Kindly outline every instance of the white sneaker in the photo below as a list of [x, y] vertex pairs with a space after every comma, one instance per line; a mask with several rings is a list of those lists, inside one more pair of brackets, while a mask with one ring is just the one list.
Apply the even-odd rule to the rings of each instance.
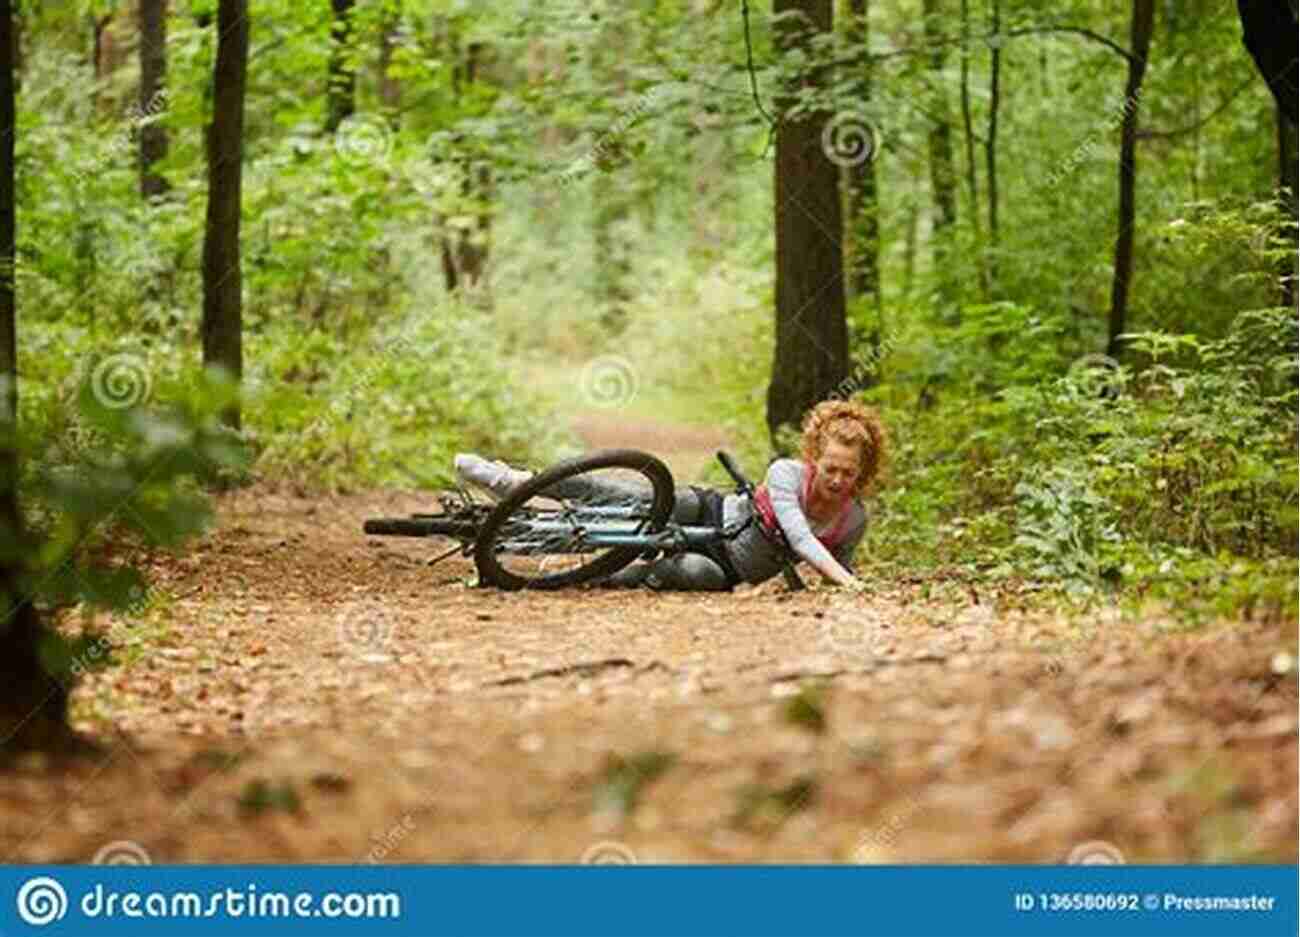
[[457, 476], [466, 482], [484, 489], [498, 499], [504, 499], [513, 488], [532, 477], [532, 473], [514, 469], [502, 462], [485, 459], [473, 453], [457, 453], [454, 458], [454, 465]]

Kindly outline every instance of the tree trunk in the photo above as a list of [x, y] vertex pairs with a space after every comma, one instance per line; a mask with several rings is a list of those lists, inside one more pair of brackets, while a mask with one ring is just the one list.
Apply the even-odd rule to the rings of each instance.
[[1125, 93], [1125, 106], [1121, 128], [1121, 144], [1118, 170], [1119, 190], [1118, 235], [1116, 241], [1108, 331], [1107, 355], [1117, 359], [1121, 350], [1120, 335], [1126, 331], [1128, 294], [1132, 272], [1135, 216], [1136, 152], [1140, 91], [1147, 65], [1154, 18], [1154, 0], [1133, 0], [1130, 51]]
[[[919, 236], [919, 207], [911, 198], [907, 199], [903, 267], [903, 296], [910, 298], [913, 293], [915, 277], [917, 247]], [[912, 171], [910, 181], [917, 190], [920, 185], [917, 172]]]
[[970, 40], [969, 0], [961, 0], [960, 14], [961, 22], [961, 51], [960, 94], [963, 125], [968, 211], [972, 230], [981, 297], [986, 303], [990, 297], [989, 282], [977, 182], [977, 172], [969, 80]]
[[[690, 206], [692, 234], [690, 256], [700, 270], [711, 267], [734, 238], [734, 231], [730, 223], [735, 199], [731, 170], [734, 164], [728, 149], [729, 136], [714, 108], [717, 102], [715, 92], [700, 86], [695, 89], [690, 142], [691, 151], [688, 170], [692, 196]], [[642, 183], [637, 186], [643, 216], [649, 221], [653, 214], [653, 203], [646, 204], [655, 194], [651, 185]], [[695, 15], [703, 15], [706, 11], [703, 2], [696, 0]]]
[[[473, 225], [453, 231], [444, 230], [442, 242], [442, 258], [445, 283], [449, 293], [462, 289], [474, 290], [481, 286], [490, 248], [491, 222], [489, 207], [493, 194], [493, 179], [489, 163], [466, 150], [466, 141], [459, 133], [455, 140], [455, 147], [461, 151], [458, 157], [461, 177], [461, 194], [468, 210], [461, 213], [473, 216]], [[463, 60], [453, 69], [452, 84], [453, 95], [459, 102], [465, 92], [465, 88], [477, 81], [485, 47], [481, 42], [467, 44]], [[459, 46], [453, 34], [451, 45], [453, 54], [459, 58]], [[479, 300], [487, 306], [491, 303], [490, 295], [479, 293]]]
[[[787, 116], [798, 90], [825, 86], [828, 76], [807, 70], [793, 84], [780, 90], [775, 163], [776, 330], [773, 373], [767, 396], [767, 423], [774, 447], [782, 449], [777, 436], [782, 427], [798, 427], [805, 412], [835, 389], [848, 374], [848, 358], [843, 269], [843, 230], [838, 167], [822, 150], [822, 130], [833, 115], [814, 111], [794, 117]], [[801, 11], [803, 20], [786, 18], [777, 22], [774, 38], [778, 54], [785, 55], [797, 50], [809, 57], [813, 31], [829, 34], [832, 28], [832, 0], [773, 0], [774, 15]]]
[[[1278, 232], [1281, 242], [1293, 248], [1296, 244], [1297, 192], [1300, 188], [1298, 183], [1297, 148], [1297, 135], [1295, 125], [1287, 121], [1279, 106], [1276, 110], [1276, 122], [1278, 157], [1278, 188], [1282, 217]], [[1294, 309], [1296, 305], [1296, 287], [1297, 259], [1295, 251], [1291, 250], [1279, 263], [1280, 289], [1280, 305]]]
[[[850, 164], [846, 172], [848, 192], [849, 232], [849, 255], [847, 283], [850, 296], [866, 298], [879, 311], [881, 304], [879, 262], [879, 207], [875, 160], [878, 152], [875, 148], [867, 159]], [[870, 10], [868, 0], [849, 0], [850, 19], [846, 31], [851, 47], [865, 51], [869, 43], [869, 20]], [[873, 90], [872, 64], [868, 57], [862, 68], [857, 94], [864, 103], [869, 104]]]
[[70, 736], [66, 721], [67, 691], [45, 671], [38, 654], [43, 631], [39, 615], [22, 589], [23, 565], [30, 552], [17, 500], [19, 458], [16, 446], [17, 412], [17, 359], [14, 267], [16, 259], [15, 172], [16, 112], [15, 21], [12, 0], [0, 0], [0, 754], [53, 746]]
[[[930, 48], [928, 60], [930, 73], [929, 106], [931, 113], [931, 126], [928, 137], [932, 194], [935, 207], [933, 227], [936, 234], [940, 234], [954, 223], [956, 216], [956, 176], [954, 165], [948, 104], [943, 72], [946, 58], [946, 48], [940, 22], [940, 0], [922, 0], [923, 26], [926, 41]], [[941, 238], [935, 241], [939, 245], [938, 254], [943, 254]], [[936, 260], [942, 264], [942, 255]]]
[[99, 17], [91, 17], [91, 24], [93, 40], [92, 55], [92, 64], [93, 82], [91, 94], [92, 113], [98, 116], [101, 103], [100, 94], [100, 82], [109, 73], [111, 56], [108, 48], [111, 44], [111, 37], [108, 31], [113, 19], [113, 14], [109, 13]]
[[25, 69], [24, 46], [24, 35], [26, 30], [25, 13], [21, 6], [21, 0], [18, 0], [18, 4], [12, 11], [12, 45], [13, 67], [13, 85], [16, 94], [21, 93], [22, 87], [22, 79]]
[[[855, 358], [864, 353], [870, 366], [861, 374], [860, 388], [874, 387], [878, 379], [883, 337], [883, 309], [879, 264], [879, 202], [875, 160], [879, 151], [873, 139], [871, 151], [864, 160], [850, 162], [843, 172], [846, 190], [846, 284], [848, 297], [856, 301], [850, 333], [850, 351]], [[845, 32], [850, 48], [867, 53], [869, 46], [869, 0], [849, 0], [849, 15]], [[855, 95], [869, 108], [873, 90], [872, 60], [867, 56], [862, 66]], [[860, 319], [858, 309], [871, 309], [871, 319], [865, 322]], [[866, 349], [858, 347], [864, 337]]]
[[17, 364], [15, 267], [16, 261], [16, 96], [14, 46], [15, 17], [12, 0], [0, 0], [0, 495], [13, 498], [18, 462], [14, 435], [17, 419]]
[[1298, 92], [1297, 87], [1298, 71], [1296, 50], [1297, 18], [1294, 4], [1288, 0], [1238, 0], [1239, 17], [1243, 28], [1243, 41], [1287, 122], [1296, 127]]
[[[142, 119], [153, 117], [165, 106], [166, 44], [166, 0], [139, 0], [140, 41], [139, 46], [140, 72], [139, 113]], [[165, 157], [168, 149], [166, 128], [159, 123], [148, 122], [139, 129], [140, 189], [142, 197], [148, 198], [164, 194], [170, 188], [165, 178], [153, 171], [153, 165]]]
[[[242, 331], [240, 237], [244, 104], [249, 38], [247, 0], [219, 0], [217, 23], [218, 41], [214, 73], [213, 121], [208, 131], [208, 199], [203, 257], [203, 283], [204, 293], [202, 331], [204, 365], [223, 367], [237, 382], [242, 376]], [[226, 423], [237, 430], [240, 425], [240, 410], [237, 402], [223, 415]]]
[[[625, 131], [622, 112], [600, 119], [594, 129], [594, 169], [591, 193], [591, 211], [595, 290], [600, 322], [609, 333], [617, 335], [627, 327], [631, 297], [628, 287], [632, 272], [632, 245], [628, 242], [627, 231], [632, 212], [629, 178], [631, 174], [624, 151]], [[608, 88], [611, 98], [622, 99], [627, 89], [627, 72], [622, 63], [620, 47], [629, 43], [632, 25], [629, 19], [614, 12], [619, 8], [608, 4], [601, 28], [594, 33], [590, 57], [592, 77], [599, 87]]]
[[391, 74], [393, 52], [396, 47], [399, 27], [399, 18], [395, 13], [389, 13], [384, 22], [380, 37], [380, 50], [378, 66], [379, 96], [382, 106], [389, 114], [395, 130], [399, 120], [397, 116], [401, 105], [401, 85], [399, 80]]
[[985, 150], [989, 229], [989, 254], [986, 266], [990, 291], [996, 290], [998, 274], [997, 254], [999, 247], [999, 202], [997, 164], [997, 138], [1000, 103], [1000, 71], [1001, 67], [1000, 0], [991, 0], [990, 33], [992, 37], [990, 55], [989, 111]]
[[352, 17], [355, 0], [331, 0], [332, 5], [331, 50], [329, 65], [329, 83], [325, 132], [333, 134], [344, 121], [355, 112], [356, 73], [349, 61], [350, 48], [353, 25]]

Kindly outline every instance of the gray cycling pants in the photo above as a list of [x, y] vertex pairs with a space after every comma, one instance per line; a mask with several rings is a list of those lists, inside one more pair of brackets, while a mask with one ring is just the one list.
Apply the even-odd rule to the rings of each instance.
[[[688, 552], [665, 557], [651, 561], [637, 561], [614, 575], [596, 582], [597, 586], [613, 588], [633, 588], [644, 586], [657, 590], [684, 591], [728, 591], [727, 577], [721, 566], [711, 558], [702, 554]], [[703, 523], [704, 505], [694, 489], [688, 487], [677, 491], [671, 516], [674, 522], [685, 525]]]

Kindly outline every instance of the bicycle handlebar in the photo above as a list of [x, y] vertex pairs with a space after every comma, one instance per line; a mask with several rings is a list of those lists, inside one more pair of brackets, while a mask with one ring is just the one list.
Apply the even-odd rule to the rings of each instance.
[[727, 452], [720, 450], [715, 454], [724, 468], [744, 493], [751, 494], [754, 487]]

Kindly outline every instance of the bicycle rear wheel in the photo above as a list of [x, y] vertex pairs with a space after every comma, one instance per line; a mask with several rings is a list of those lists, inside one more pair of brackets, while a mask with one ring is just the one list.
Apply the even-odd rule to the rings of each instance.
[[565, 588], [610, 575], [633, 561], [645, 547], [618, 545], [617, 541], [663, 530], [674, 503], [674, 483], [669, 469], [654, 456], [633, 449], [602, 451], [567, 460], [531, 478], [510, 493], [488, 517], [475, 544], [475, 561], [482, 581], [506, 590]]

